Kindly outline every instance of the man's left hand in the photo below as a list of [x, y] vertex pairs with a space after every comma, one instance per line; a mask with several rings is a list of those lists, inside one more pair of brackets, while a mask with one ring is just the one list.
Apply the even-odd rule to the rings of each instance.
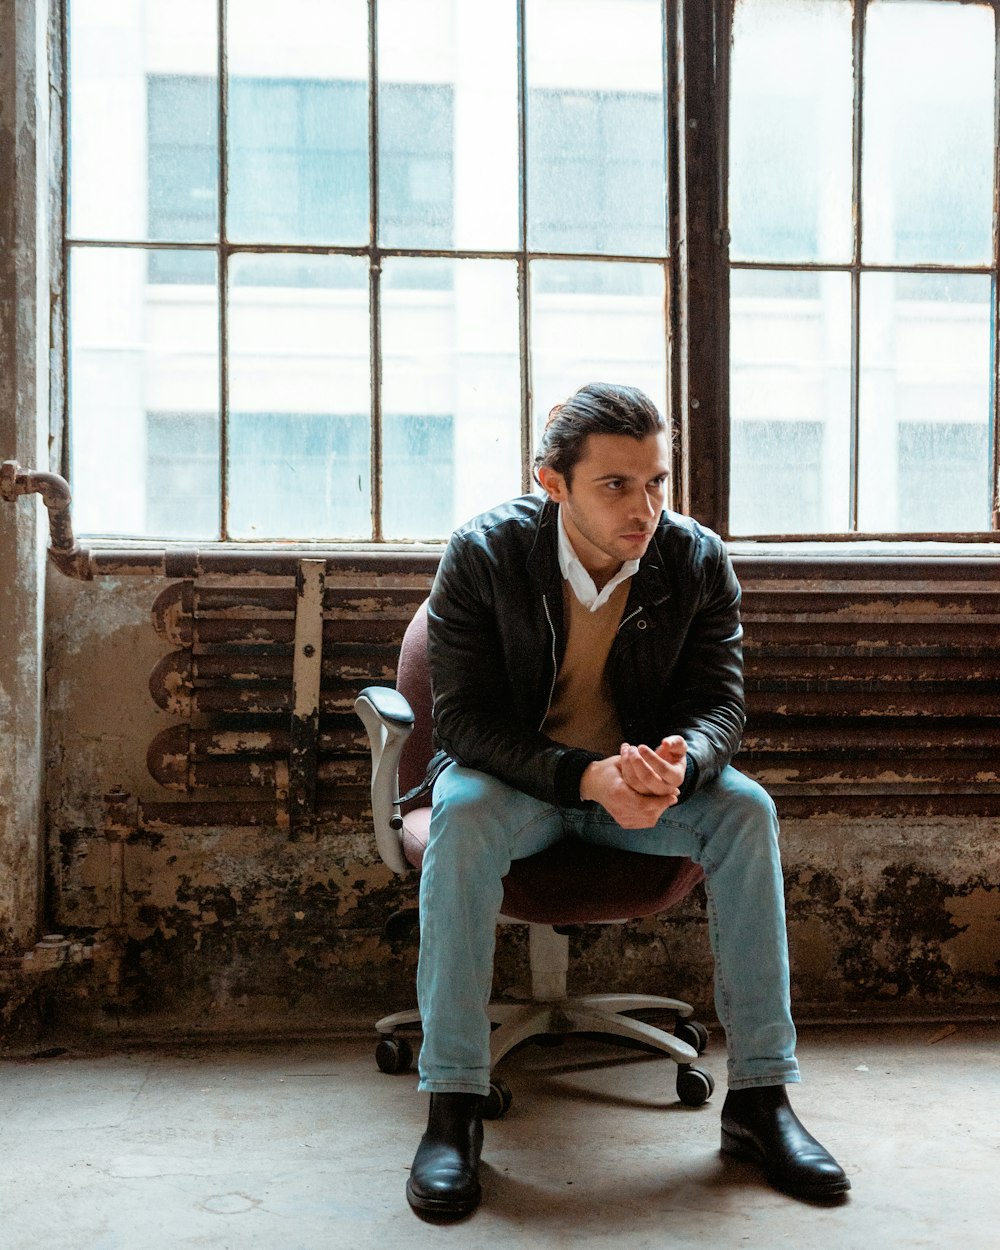
[[675, 735], [664, 739], [655, 751], [645, 744], [633, 746], [624, 742], [620, 749], [620, 768], [622, 777], [630, 787], [640, 794], [669, 796], [675, 801], [685, 776], [687, 747], [684, 738]]

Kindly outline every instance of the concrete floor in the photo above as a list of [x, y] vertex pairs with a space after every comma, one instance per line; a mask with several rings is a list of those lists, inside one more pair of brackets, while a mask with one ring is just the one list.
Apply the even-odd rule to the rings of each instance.
[[388, 1077], [375, 1070], [370, 1040], [343, 1040], [259, 1046], [162, 1047], [111, 1054], [82, 1050], [0, 1062], [0, 1246], [5, 1250], [415, 1250], [425, 1247], [498, 1248], [794, 1247], [806, 1250], [987, 1249], [1000, 1245], [1000, 1029], [966, 1024], [946, 1036], [934, 1025], [802, 1030], [800, 1051], [805, 1080], [792, 1098], [804, 1122], [834, 1151], [852, 1176], [855, 1189], [840, 1206], [801, 1203], [771, 1191], [749, 1167], [719, 1158], [718, 1115], [724, 1093], [724, 1057], [717, 1033], [704, 1060], [719, 1084], [707, 1106], [689, 1110], [675, 1101], [671, 1061], [578, 1038], [558, 1047], [527, 1047], [507, 1059], [503, 1070], [516, 1099], [505, 1120], [486, 1125], [483, 1208], [467, 1222], [441, 1227], [420, 1223], [406, 1207], [403, 1183], [426, 1113], [412, 1074]]

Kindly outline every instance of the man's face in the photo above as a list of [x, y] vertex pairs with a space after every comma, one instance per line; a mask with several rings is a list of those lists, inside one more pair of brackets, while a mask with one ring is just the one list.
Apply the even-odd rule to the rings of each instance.
[[539, 480], [551, 499], [561, 505], [566, 531], [580, 561], [596, 581], [612, 577], [626, 560], [641, 557], [647, 549], [664, 504], [665, 489], [669, 471], [669, 442], [663, 432], [638, 440], [625, 435], [593, 434], [586, 437], [583, 455], [572, 471], [570, 487], [562, 474], [545, 467], [539, 471]]

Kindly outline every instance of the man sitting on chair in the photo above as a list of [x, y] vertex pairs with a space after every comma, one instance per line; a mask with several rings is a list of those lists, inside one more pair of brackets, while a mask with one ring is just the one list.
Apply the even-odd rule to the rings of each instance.
[[722, 1150], [757, 1163], [774, 1186], [798, 1197], [823, 1198], [843, 1194], [851, 1183], [831, 1155], [804, 1129], [789, 1105], [784, 1085], [798, 1081], [775, 807], [765, 790], [729, 766], [744, 727], [739, 585], [722, 541], [696, 521], [663, 509], [671, 451], [664, 419], [643, 392], [624, 386], [590, 384], [551, 411], [534, 466], [545, 496], [518, 497], [457, 529], [443, 556], [429, 601], [428, 640], [436, 732], [444, 764], [434, 783], [431, 828], [421, 876], [418, 996], [423, 1028], [419, 1089], [431, 1093], [429, 1119], [406, 1184], [409, 1203], [421, 1216], [454, 1217], [470, 1213], [480, 1201], [481, 1108], [490, 1080], [488, 1005], [496, 928], [509, 864], [568, 836], [631, 851], [692, 858], [704, 871], [716, 983], [716, 1010], [728, 1038], [728, 1092], [722, 1112]]

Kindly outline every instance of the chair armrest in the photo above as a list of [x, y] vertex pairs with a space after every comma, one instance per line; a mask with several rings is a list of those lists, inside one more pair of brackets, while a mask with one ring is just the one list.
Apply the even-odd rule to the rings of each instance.
[[376, 843], [381, 858], [396, 873], [405, 873], [409, 868], [402, 849], [402, 821], [398, 801], [398, 765], [402, 749], [414, 726], [414, 715], [405, 697], [392, 688], [368, 687], [361, 691], [355, 702], [355, 710], [365, 727], [368, 736], [372, 759], [371, 802]]
[[355, 706], [363, 699], [369, 702], [380, 720], [389, 721], [396, 725], [413, 727], [415, 720], [414, 714], [406, 698], [395, 688], [371, 686], [361, 691]]

